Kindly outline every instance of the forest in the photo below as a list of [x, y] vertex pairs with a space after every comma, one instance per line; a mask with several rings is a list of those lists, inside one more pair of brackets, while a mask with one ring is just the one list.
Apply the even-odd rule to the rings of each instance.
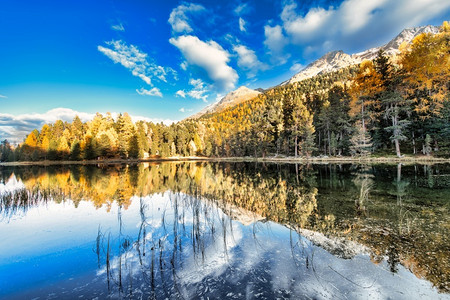
[[204, 115], [197, 119], [188, 119], [169, 125], [140, 121], [133, 123], [131, 118], [126, 112], [117, 116], [97, 114], [91, 121], [83, 122], [76, 116], [72, 122], [57, 121], [53, 124], [46, 124], [28, 134], [23, 143], [14, 148], [7, 140], [2, 141], [0, 147], [0, 161], [77, 160], [112, 159], [139, 159], [153, 157], [196, 156], [219, 157], [264, 157], [268, 156], [287, 157], [392, 155], [399, 157], [406, 155], [432, 155], [436, 157], [450, 157], [450, 24], [444, 21], [438, 34], [420, 34], [409, 44], [400, 46], [400, 55], [389, 57], [380, 51], [375, 59], [331, 73], [323, 74], [296, 83], [274, 87], [255, 98], [220, 112]]

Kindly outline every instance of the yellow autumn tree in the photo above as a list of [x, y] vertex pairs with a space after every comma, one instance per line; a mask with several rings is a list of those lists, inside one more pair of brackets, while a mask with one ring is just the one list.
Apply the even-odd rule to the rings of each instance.
[[60, 140], [58, 145], [57, 150], [59, 152], [64, 156], [68, 155], [70, 151], [70, 149], [68, 143], [68, 142], [65, 136], [62, 136]]
[[406, 74], [406, 79], [409, 85], [409, 94], [414, 98], [415, 104], [415, 110], [422, 119], [426, 119], [439, 114], [445, 100], [449, 91], [450, 73], [450, 24], [444, 21], [438, 34], [424, 33], [417, 36], [408, 47], [403, 47], [400, 62], [402, 67]]
[[25, 141], [25, 143], [26, 145], [34, 148], [38, 146], [38, 140], [39, 132], [37, 130], [33, 130], [27, 137]]

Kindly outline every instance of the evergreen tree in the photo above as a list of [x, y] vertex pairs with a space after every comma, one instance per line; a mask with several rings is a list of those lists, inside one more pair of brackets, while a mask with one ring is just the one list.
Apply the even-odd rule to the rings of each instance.
[[108, 158], [108, 157], [112, 157], [113, 154], [112, 149], [113, 148], [112, 145], [111, 140], [106, 132], [102, 132], [104, 133], [100, 133], [100, 135], [98, 139], [97, 138], [98, 144], [97, 142], [98, 150], [98, 154], [103, 157]]
[[130, 138], [129, 140], [128, 147], [128, 153], [129, 157], [134, 159], [141, 158], [142, 158], [142, 152], [140, 148], [139, 141], [138, 137], [136, 133], [133, 133]]
[[84, 152], [84, 158], [87, 160], [92, 160], [97, 158], [98, 156], [98, 146], [96, 140], [92, 135], [88, 134], [85, 137], [84, 145], [85, 143]]
[[72, 160], [77, 161], [81, 159], [81, 148], [80, 144], [78, 140], [74, 140], [71, 146], [70, 155], [70, 160]]
[[353, 157], [354, 156], [366, 156], [371, 153], [372, 144], [372, 140], [368, 131], [365, 129], [360, 120], [358, 120], [357, 122], [356, 120], [354, 132], [350, 140], [351, 145], [350, 147], [350, 151]]
[[9, 142], [6, 139], [2, 141], [0, 145], [0, 160], [1, 162], [10, 161], [12, 160], [10, 160], [13, 155], [13, 151], [11, 146]]

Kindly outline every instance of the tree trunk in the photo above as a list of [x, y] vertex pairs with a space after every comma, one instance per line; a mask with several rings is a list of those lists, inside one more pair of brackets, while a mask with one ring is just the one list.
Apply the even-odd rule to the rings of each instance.
[[[365, 136], [366, 129], [365, 126], [364, 109], [364, 102], [362, 102], [361, 108], [362, 128], [363, 136]], [[366, 140], [367, 139], [363, 138], [363, 146], [365, 150], [366, 147]]]
[[401, 183], [401, 172], [402, 172], [401, 168], [402, 164], [400, 162], [397, 166], [397, 179], [396, 183], [397, 189], [397, 204], [401, 204], [402, 201], [401, 196], [402, 195], [400, 181]]
[[296, 134], [295, 139], [295, 158], [297, 158], [298, 154], [298, 137]]
[[327, 127], [327, 131], [328, 147], [328, 155], [331, 156], [331, 145], [330, 132], [328, 128]]
[[319, 146], [318, 147], [319, 152], [321, 148], [321, 132], [319, 129], [318, 144]]
[[396, 153], [397, 157], [401, 157], [401, 155], [399, 141], [398, 137], [400, 136], [400, 130], [398, 127], [398, 120], [397, 109], [396, 107], [392, 110], [394, 111], [394, 115], [391, 117], [393, 128], [393, 134], [395, 146]]
[[397, 139], [394, 140], [395, 146], [397, 157], [401, 157], [400, 147], [399, 144], [399, 140]]

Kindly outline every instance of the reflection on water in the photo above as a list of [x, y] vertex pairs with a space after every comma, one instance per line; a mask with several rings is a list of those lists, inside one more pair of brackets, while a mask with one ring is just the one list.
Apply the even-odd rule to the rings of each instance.
[[0, 170], [0, 298], [70, 298], [81, 296], [89, 298], [238, 298], [415, 298], [419, 296], [433, 298], [449, 298], [450, 286], [449, 248], [450, 165], [376, 166], [346, 165], [290, 165], [235, 163], [164, 163], [160, 164], [118, 165], [103, 167], [84, 166], [8, 168]]

